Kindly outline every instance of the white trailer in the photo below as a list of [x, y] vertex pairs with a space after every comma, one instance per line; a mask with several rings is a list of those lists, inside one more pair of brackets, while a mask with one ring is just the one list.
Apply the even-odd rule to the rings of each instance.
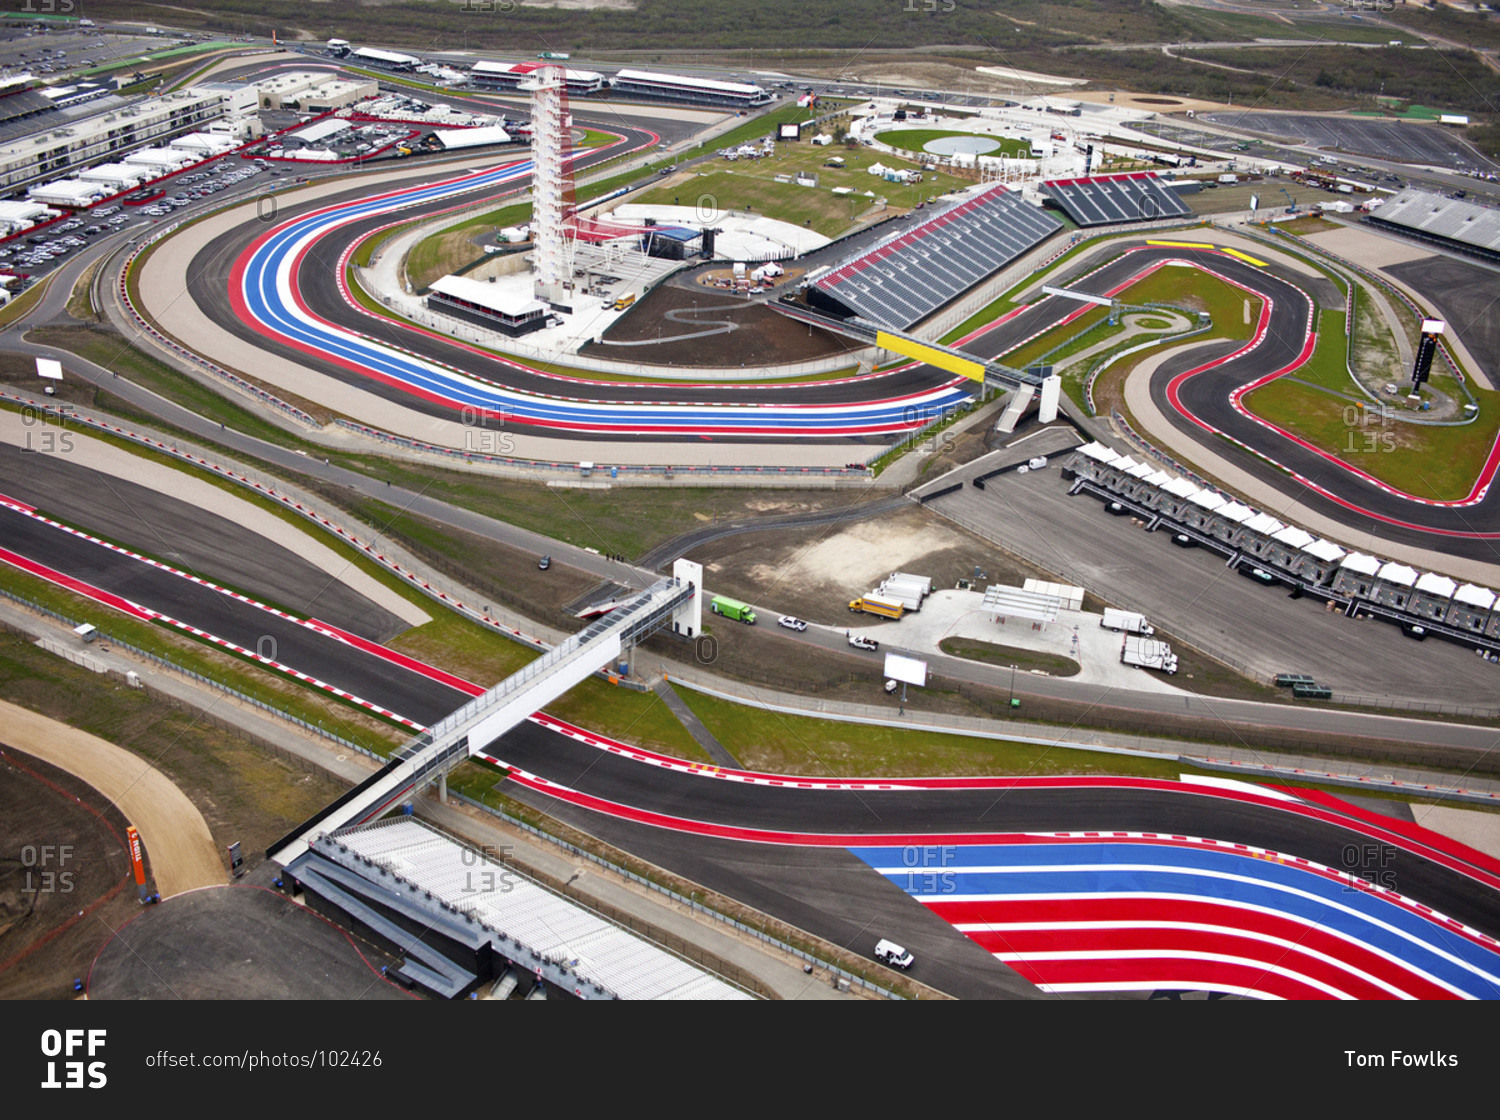
[[907, 606], [907, 610], [916, 610], [927, 596], [921, 584], [911, 579], [887, 579], [874, 594], [905, 601], [909, 599], [911, 606]]
[[1148, 637], [1154, 634], [1154, 629], [1142, 614], [1105, 607], [1101, 621], [1101, 627], [1114, 631], [1130, 633]]
[[1122, 663], [1138, 667], [1156, 669], [1171, 675], [1176, 673], [1178, 665], [1178, 659], [1165, 642], [1150, 638], [1127, 635], [1123, 640], [1121, 658]]
[[920, 609], [922, 601], [922, 597], [903, 585], [892, 585], [891, 581], [887, 581], [866, 595], [865, 599], [877, 598], [900, 603], [907, 612], [914, 612]]
[[933, 582], [931, 578], [903, 572], [897, 572], [890, 575], [889, 580], [913, 583], [919, 586], [920, 593], [925, 596], [933, 591]]

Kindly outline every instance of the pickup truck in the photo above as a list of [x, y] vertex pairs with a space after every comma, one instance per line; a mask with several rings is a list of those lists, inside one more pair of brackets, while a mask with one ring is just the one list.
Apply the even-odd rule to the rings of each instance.
[[854, 635], [852, 634], [848, 636], [848, 644], [855, 648], [864, 650], [873, 651], [878, 650], [879, 643], [874, 639], [861, 635]]

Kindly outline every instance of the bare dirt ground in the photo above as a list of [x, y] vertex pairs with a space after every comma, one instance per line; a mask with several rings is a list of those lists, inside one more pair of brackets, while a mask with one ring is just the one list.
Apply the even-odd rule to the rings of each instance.
[[[660, 285], [603, 333], [606, 339], [625, 342], [664, 338], [660, 345], [623, 347], [589, 344], [579, 351], [587, 356], [687, 366], [766, 366], [825, 357], [861, 348], [860, 343], [797, 323], [743, 297], [707, 292], [695, 285], [692, 290], [669, 283]], [[673, 337], [710, 329], [725, 322], [736, 324], [736, 331], [674, 341]], [[676, 321], [666, 318], [668, 312], [688, 312]]]
[[158, 890], [165, 896], [225, 881], [224, 863], [201, 813], [185, 795], [148, 761], [111, 743], [21, 707], [0, 700], [0, 722], [7, 745], [73, 773], [94, 788], [108, 804], [115, 805], [138, 830], [150, 854], [151, 870]]
[[98, 950], [116, 928], [139, 911], [125, 843], [126, 818], [86, 783], [32, 756], [7, 748], [0, 750], [0, 999], [73, 999], [73, 979], [84, 977]]
[[1027, 577], [1051, 578], [917, 506], [909, 510], [847, 525], [747, 534], [712, 542], [688, 554], [705, 566], [705, 582], [717, 593], [728, 594], [813, 621], [833, 625], [847, 621], [848, 603], [897, 570], [932, 577], [936, 588], [953, 587], [959, 578], [973, 578], [976, 567], [985, 573], [983, 583], [1021, 584]]

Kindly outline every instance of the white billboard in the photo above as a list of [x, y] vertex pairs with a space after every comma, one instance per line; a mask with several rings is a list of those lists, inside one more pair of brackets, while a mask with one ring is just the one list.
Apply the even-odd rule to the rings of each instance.
[[887, 653], [885, 657], [884, 675], [888, 678], [921, 687], [926, 686], [927, 662], [891, 653]]

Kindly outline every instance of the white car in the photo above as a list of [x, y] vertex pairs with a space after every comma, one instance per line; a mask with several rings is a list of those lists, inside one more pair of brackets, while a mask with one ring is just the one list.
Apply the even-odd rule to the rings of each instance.
[[806, 631], [808, 625], [806, 621], [790, 616], [781, 616], [778, 621], [780, 626], [797, 631]]

